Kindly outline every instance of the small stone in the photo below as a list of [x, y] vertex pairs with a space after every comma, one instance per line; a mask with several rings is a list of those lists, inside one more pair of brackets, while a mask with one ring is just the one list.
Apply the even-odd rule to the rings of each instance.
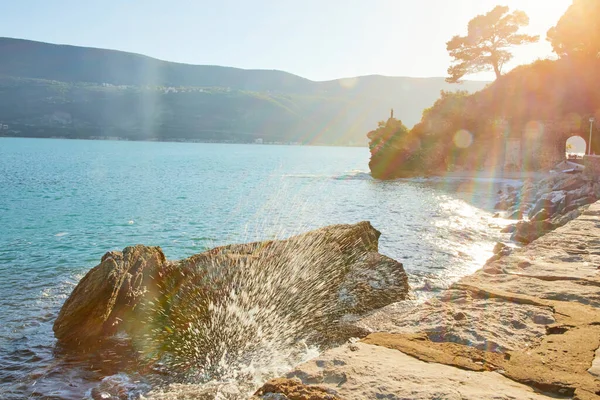
[[92, 399], [97, 400], [108, 400], [112, 399], [112, 395], [110, 393], [104, 392], [97, 388], [93, 388], [91, 392], [91, 395]]
[[453, 315], [453, 316], [456, 321], [461, 321], [466, 319], [466, 314], [462, 312], [458, 312]]

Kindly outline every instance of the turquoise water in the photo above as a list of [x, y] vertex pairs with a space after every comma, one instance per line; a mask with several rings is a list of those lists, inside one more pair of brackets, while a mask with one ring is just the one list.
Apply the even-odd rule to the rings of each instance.
[[104, 376], [119, 372], [134, 373], [128, 365], [99, 366], [63, 358], [55, 349], [51, 326], [62, 303], [85, 272], [98, 263], [103, 253], [138, 243], [161, 246], [168, 258], [183, 258], [216, 245], [280, 237], [335, 223], [353, 223], [367, 219], [382, 232], [380, 251], [402, 262], [410, 275], [415, 296], [424, 298], [481, 266], [500, 236], [491, 217], [496, 192], [501, 184], [489, 181], [470, 182], [453, 179], [404, 180], [382, 182], [371, 179], [368, 173], [368, 149], [354, 148], [57, 140], [1, 138], [0, 143], [0, 342], [0, 398], [22, 398], [29, 395], [59, 398], [81, 398]]

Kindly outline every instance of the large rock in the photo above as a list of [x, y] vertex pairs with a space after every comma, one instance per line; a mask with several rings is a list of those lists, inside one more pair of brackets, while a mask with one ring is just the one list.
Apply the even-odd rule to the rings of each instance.
[[543, 209], [547, 210], [550, 216], [551, 216], [560, 211], [565, 205], [566, 201], [565, 199], [567, 194], [563, 191], [552, 191], [554, 192], [547, 193], [541, 196], [529, 213], [529, 218], [533, 218], [537, 213]]
[[62, 307], [53, 327], [56, 338], [63, 343], [75, 343], [80, 344], [97, 340], [116, 332], [127, 311], [132, 310], [139, 301], [155, 286], [151, 277], [164, 273], [167, 263], [161, 249], [157, 247], [138, 246], [125, 248], [123, 252], [109, 252], [103, 256], [99, 265], [90, 270], [78, 284]]
[[526, 244], [530, 243], [554, 229], [555, 225], [551, 222], [547, 220], [542, 221], [521, 221], [517, 223], [514, 232], [512, 233], [511, 240]]
[[552, 191], [569, 191], [577, 189], [583, 186], [585, 181], [583, 175], [579, 174], [574, 175], [564, 174], [566, 175], [561, 175], [561, 179], [556, 182], [552, 188]]
[[563, 226], [567, 223], [579, 217], [585, 210], [586, 206], [580, 207], [568, 210], [565, 210], [564, 214], [556, 216], [551, 221], [555, 227], [559, 227]]
[[284, 240], [260, 242], [219, 247], [177, 262], [168, 262], [159, 248], [142, 246], [128, 247], [122, 252], [107, 253], [100, 264], [92, 269], [80, 282], [64, 305], [54, 325], [55, 336], [63, 343], [92, 343], [115, 333], [121, 328], [128, 333], [138, 352], [149, 357], [166, 352], [180, 367], [205, 363], [208, 358], [216, 362], [226, 355], [237, 356], [291, 348], [295, 342], [304, 339], [321, 344], [334, 344], [361, 333], [344, 321], [405, 298], [408, 291], [407, 277], [401, 264], [378, 253], [378, 239], [381, 234], [366, 221], [353, 225], [334, 225]]

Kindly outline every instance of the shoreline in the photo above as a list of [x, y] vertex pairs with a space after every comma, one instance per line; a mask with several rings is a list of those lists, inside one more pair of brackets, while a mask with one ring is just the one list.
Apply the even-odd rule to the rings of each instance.
[[323, 352], [320, 356], [297, 367], [283, 377], [269, 381], [254, 395], [258, 400], [282, 393], [292, 399], [297, 393], [310, 393], [317, 399], [354, 399], [396, 396], [419, 399], [460, 397], [464, 399], [503, 398], [544, 399], [558, 398], [594, 399], [600, 395], [600, 285], [600, 202], [595, 202], [578, 218], [507, 255], [489, 261], [480, 270], [459, 280], [437, 298], [418, 305], [403, 302], [384, 307], [359, 320], [355, 325], [373, 332], [362, 340]]
[[534, 179], [535, 180], [541, 180], [552, 175], [550, 172], [539, 172], [535, 171], [527, 172], [507, 172], [485, 171], [481, 171], [479, 172], [450, 172], [440, 177], [444, 178], [459, 179], [479, 179], [508, 180], [518, 180], [518, 181]]
[[62, 137], [42, 137], [20, 136], [0, 136], [0, 139], [6, 138], [13, 139], [39, 139], [88, 141], [105, 142], [138, 142], [161, 143], [174, 143], [197, 144], [223, 144], [267, 146], [284, 146], [307, 147], [331, 147], [354, 148], [363, 148], [368, 149], [368, 146], [359, 144], [351, 145], [336, 144], [316, 143], [307, 143], [307, 144], [292, 142], [266, 142], [262, 143], [227, 141], [206, 141], [190, 139], [190, 140], [183, 139], [179, 140], [168, 140], [134, 139], [115, 137], [104, 138], [96, 137], [91, 138], [81, 137], [76, 138]]

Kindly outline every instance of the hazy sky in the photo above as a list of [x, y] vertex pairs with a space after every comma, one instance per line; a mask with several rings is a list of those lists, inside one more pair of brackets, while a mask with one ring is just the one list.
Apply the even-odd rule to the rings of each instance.
[[[517, 50], [512, 66], [551, 56], [551, 49], [545, 38], [547, 29], [554, 25], [570, 4], [571, 0], [283, 0], [220, 0], [214, 1], [180, 0], [0, 0], [0, 35], [58, 43], [116, 49], [139, 53], [166, 60], [197, 64], [207, 64], [266, 69], [280, 69], [314, 80], [323, 80], [370, 74], [423, 77], [445, 75], [450, 60], [444, 45], [454, 34], [465, 34], [468, 21], [477, 14], [484, 13], [501, 4], [526, 11], [532, 21], [525, 32], [542, 35], [540, 43]], [[473, 78], [490, 80], [494, 74], [483, 74]]]

